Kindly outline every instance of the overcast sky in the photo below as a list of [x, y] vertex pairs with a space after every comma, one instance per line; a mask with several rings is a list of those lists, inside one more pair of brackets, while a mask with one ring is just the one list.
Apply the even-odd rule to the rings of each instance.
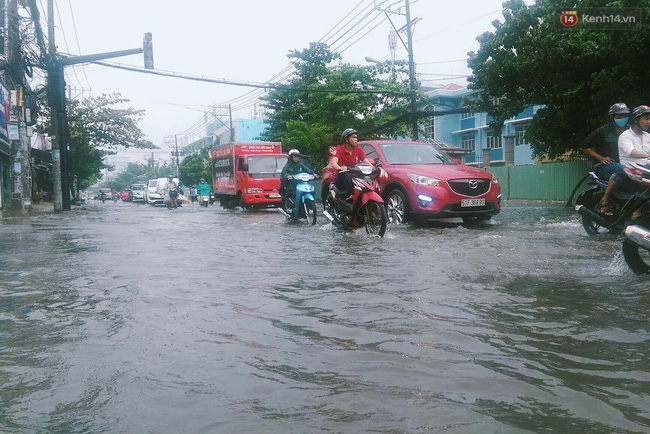
[[[60, 53], [89, 54], [141, 47], [144, 32], [153, 33], [155, 69], [239, 81], [266, 82], [289, 66], [288, 51], [294, 49], [301, 50], [321, 38], [342, 54], [344, 63], [367, 64], [364, 59], [367, 55], [378, 60], [390, 60], [388, 37], [391, 25], [380, 12], [372, 11], [374, 4], [404, 10], [404, 0], [263, 0], [187, 0], [176, 2], [145, 0], [56, 0], [56, 42]], [[72, 95], [96, 95], [117, 91], [131, 101], [129, 106], [147, 111], [140, 127], [155, 145], [162, 144], [164, 136], [184, 133], [199, 123], [210, 104], [233, 103], [235, 117], [251, 118], [255, 94], [244, 95], [255, 89], [161, 77], [119, 70], [97, 65], [66, 67], [67, 82], [74, 90]], [[464, 60], [469, 50], [478, 50], [476, 36], [492, 29], [491, 22], [496, 19], [502, 20], [501, 8], [502, 0], [411, 0], [411, 17], [422, 19], [414, 26], [414, 56], [420, 80], [426, 85], [450, 83], [451, 79], [436, 74], [466, 75], [470, 73]], [[142, 67], [142, 54], [110, 60], [114, 62]], [[392, 14], [391, 18], [398, 28], [406, 23], [404, 15]], [[407, 52], [398, 41], [397, 59], [407, 59]], [[454, 83], [465, 84], [464, 78], [454, 78]]]

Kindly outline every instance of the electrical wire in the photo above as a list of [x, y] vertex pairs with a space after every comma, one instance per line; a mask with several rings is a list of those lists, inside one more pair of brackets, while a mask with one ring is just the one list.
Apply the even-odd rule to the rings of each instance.
[[[72, 19], [73, 27], [79, 55], [82, 55], [81, 51], [78, 35], [72, 4], [72, 0], [69, 0], [69, 3], [70, 11]], [[85, 69], [85, 67], [82, 63], [82, 69], [87, 83], [89, 87], [91, 87]]]
[[[373, 4], [375, 0], [371, 0], [356, 15], [352, 15], [352, 14], [364, 0], [362, 0], [349, 12], [331, 29], [318, 41], [323, 42], [324, 41], [330, 45], [335, 42], [328, 42], [327, 40], [337, 36], [337, 34], [344, 30], [345, 27]], [[250, 91], [243, 95], [227, 101], [226, 102], [231, 103], [235, 102], [241, 98], [245, 98], [249, 95], [255, 95], [255, 99], [251, 96], [246, 99], [246, 105], [240, 103], [237, 109], [246, 108], [251, 106], [250, 101], [257, 101], [258, 97], [264, 93], [264, 91]], [[296, 60], [286, 67], [266, 82], [269, 82], [284, 74], [284, 78], [280, 79], [280, 84], [293, 75], [293, 71]], [[346, 20], [348, 18], [349, 18], [348, 22], [339, 29], [332, 33], [340, 23]], [[343, 34], [337, 40], [339, 39], [350, 31], [350, 29]], [[331, 34], [329, 38], [326, 37]]]
[[[353, 13], [365, 2], [362, 0], [318, 41], [327, 43], [331, 46], [341, 41], [332, 51], [336, 51], [351, 40], [356, 37], [356, 39], [343, 48], [340, 52], [346, 51], [386, 20], [386, 17], [361, 36], [357, 37], [359, 31], [363, 30], [383, 15], [377, 9], [389, 0], [386, 0], [374, 8], [375, 1], [371, 0], [359, 11], [353, 15]], [[233, 110], [238, 111], [256, 105], [265, 90], [253, 90], [224, 102], [231, 104]], [[294, 74], [296, 60], [290, 64], [266, 82], [269, 83], [281, 76], [280, 83], [284, 82]], [[397, 0], [389, 5], [389, 7], [402, 2], [401, 0]], [[358, 31], [346, 38], [353, 30]], [[363, 25], [360, 29], [358, 28], [362, 23]], [[370, 20], [364, 23], [371, 16]]]
[[[63, 37], [67, 52], [70, 52], [67, 40], [64, 29], [63, 28], [63, 24], [58, 4], [58, 1], [54, 0], [54, 5], [55, 5], [58, 18], [62, 35]], [[72, 65], [72, 69], [75, 76], [77, 80], [77, 84], [81, 87], [83, 87], [82, 83], [77, 74], [76, 70], [75, 65]]]

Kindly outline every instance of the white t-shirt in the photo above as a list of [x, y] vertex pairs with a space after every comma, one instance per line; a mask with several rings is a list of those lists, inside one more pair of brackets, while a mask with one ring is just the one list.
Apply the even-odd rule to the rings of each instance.
[[629, 128], [620, 135], [618, 139], [619, 158], [622, 165], [629, 167], [631, 162], [638, 162], [646, 160], [645, 158], [631, 156], [632, 151], [635, 150], [649, 154], [650, 154], [650, 133], [643, 131], [640, 135], [634, 132], [632, 128]]

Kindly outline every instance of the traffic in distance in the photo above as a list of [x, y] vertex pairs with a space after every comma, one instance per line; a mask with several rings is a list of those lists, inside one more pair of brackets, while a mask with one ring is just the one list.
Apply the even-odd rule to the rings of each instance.
[[[329, 149], [329, 162], [322, 170], [320, 196], [323, 208], [322, 215], [335, 226], [345, 229], [364, 227], [369, 235], [384, 236], [388, 223], [401, 224], [416, 220], [431, 219], [461, 218], [467, 223], [486, 221], [501, 211], [501, 189], [496, 176], [484, 170], [460, 164], [435, 146], [426, 142], [384, 140], [358, 141], [356, 131], [347, 129], [343, 145]], [[313, 181], [318, 175], [313, 170], [310, 158], [293, 148], [288, 154], [282, 151], [282, 144], [278, 142], [256, 142], [252, 143], [232, 143], [215, 146], [210, 152], [213, 176], [209, 196], [199, 203], [212, 204], [216, 202], [225, 209], [254, 209], [276, 208], [290, 220], [306, 219], [308, 223], [315, 224], [317, 217], [316, 196]], [[182, 191], [178, 191], [179, 179], [171, 177], [151, 179], [144, 184], [135, 184], [120, 194], [112, 194], [111, 198], [176, 208], [188, 201]], [[102, 198], [109, 193], [100, 191]]]

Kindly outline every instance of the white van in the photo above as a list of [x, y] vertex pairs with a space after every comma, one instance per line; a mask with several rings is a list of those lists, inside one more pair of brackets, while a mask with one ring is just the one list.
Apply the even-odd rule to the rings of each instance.
[[144, 199], [145, 203], [162, 205], [164, 202], [164, 197], [158, 190], [158, 180], [161, 179], [166, 182], [166, 178], [159, 178], [157, 179], [151, 179], [146, 182], [144, 190]]

